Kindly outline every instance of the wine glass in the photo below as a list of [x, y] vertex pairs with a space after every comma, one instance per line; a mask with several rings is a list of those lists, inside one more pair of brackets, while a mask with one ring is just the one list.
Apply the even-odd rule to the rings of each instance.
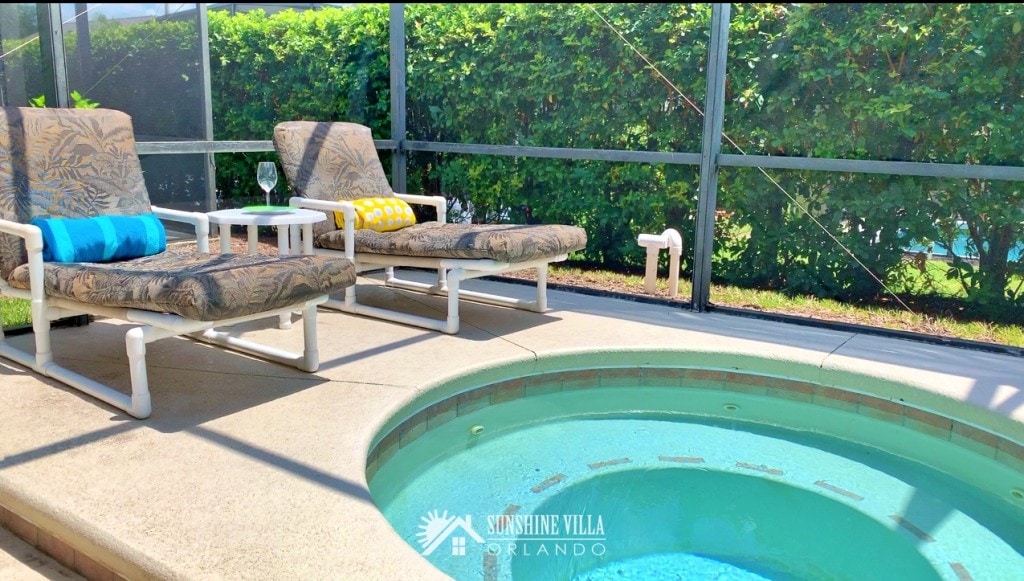
[[276, 185], [278, 180], [278, 176], [275, 163], [271, 161], [262, 161], [258, 163], [257, 178], [258, 185], [265, 191], [266, 206], [270, 206], [270, 192]]

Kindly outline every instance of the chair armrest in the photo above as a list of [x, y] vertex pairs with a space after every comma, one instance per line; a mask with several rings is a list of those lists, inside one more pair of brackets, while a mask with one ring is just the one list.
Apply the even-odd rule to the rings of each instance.
[[[24, 240], [28, 256], [30, 293], [32, 302], [42, 305], [45, 295], [43, 279], [43, 239], [41, 229], [36, 226], [0, 219], [0, 232], [18, 236]], [[41, 311], [37, 312], [33, 307], [33, 317], [39, 316]]]
[[410, 194], [395, 193], [396, 197], [408, 203], [434, 206], [437, 213], [437, 221], [441, 223], [446, 223], [447, 202], [446, 198], [442, 196], [430, 196]]
[[34, 250], [42, 251], [43, 244], [41, 231], [37, 226], [0, 219], [0, 232], [17, 236], [25, 240], [26, 247], [30, 253]]
[[[330, 213], [339, 211], [343, 213], [345, 226], [345, 257], [354, 260], [354, 253], [355, 243], [354, 238], [356, 211], [354, 205], [348, 201], [336, 201], [318, 200], [310, 199], [299, 196], [294, 196], [289, 199], [289, 204], [291, 207], [312, 209]], [[329, 213], [328, 218], [332, 218]]]
[[345, 201], [334, 201], [310, 199], [298, 196], [294, 196], [289, 199], [289, 205], [293, 207], [319, 210], [327, 212], [341, 211], [344, 212], [348, 209], [353, 213], [353, 221], [355, 209], [351, 202]]
[[192, 212], [169, 209], [156, 206], [152, 206], [151, 209], [158, 218], [194, 225], [198, 251], [208, 253], [209, 251], [209, 220], [205, 213], [197, 212]]

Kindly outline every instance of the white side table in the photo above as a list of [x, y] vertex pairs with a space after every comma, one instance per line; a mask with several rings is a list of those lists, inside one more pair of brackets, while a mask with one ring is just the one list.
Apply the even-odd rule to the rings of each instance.
[[[241, 209], [229, 209], [215, 211], [207, 213], [210, 224], [218, 224], [221, 249], [221, 253], [231, 253], [231, 239], [230, 226], [235, 225], [243, 225], [247, 227], [248, 252], [252, 254], [258, 253], [258, 226], [278, 226], [278, 250], [280, 255], [299, 254], [313, 254], [312, 241], [312, 225], [327, 220], [326, 214], [320, 211], [298, 208], [288, 208], [278, 212], [258, 212]], [[291, 327], [291, 314], [284, 314], [280, 318], [279, 328], [286, 329]], [[300, 244], [300, 230], [301, 232], [301, 252], [298, 252]]]

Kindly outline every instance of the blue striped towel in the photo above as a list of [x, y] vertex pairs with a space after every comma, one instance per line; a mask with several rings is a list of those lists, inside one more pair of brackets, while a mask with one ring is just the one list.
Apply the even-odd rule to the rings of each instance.
[[130, 216], [108, 215], [85, 218], [35, 218], [30, 222], [41, 229], [43, 237], [43, 261], [60, 262], [105, 262], [129, 259], [160, 253], [166, 249], [166, 233], [162, 223], [154, 213]]

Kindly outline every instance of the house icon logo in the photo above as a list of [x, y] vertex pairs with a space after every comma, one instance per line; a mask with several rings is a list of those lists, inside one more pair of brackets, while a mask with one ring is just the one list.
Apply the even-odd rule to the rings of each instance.
[[446, 510], [439, 514], [436, 510], [431, 512], [426, 516], [420, 519], [424, 522], [419, 526], [420, 530], [416, 535], [419, 543], [423, 548], [421, 554], [426, 556], [431, 554], [450, 537], [452, 556], [464, 556], [466, 552], [466, 537], [470, 537], [478, 543], [483, 543], [484, 539], [472, 529], [470, 514], [463, 517], [449, 516]]

